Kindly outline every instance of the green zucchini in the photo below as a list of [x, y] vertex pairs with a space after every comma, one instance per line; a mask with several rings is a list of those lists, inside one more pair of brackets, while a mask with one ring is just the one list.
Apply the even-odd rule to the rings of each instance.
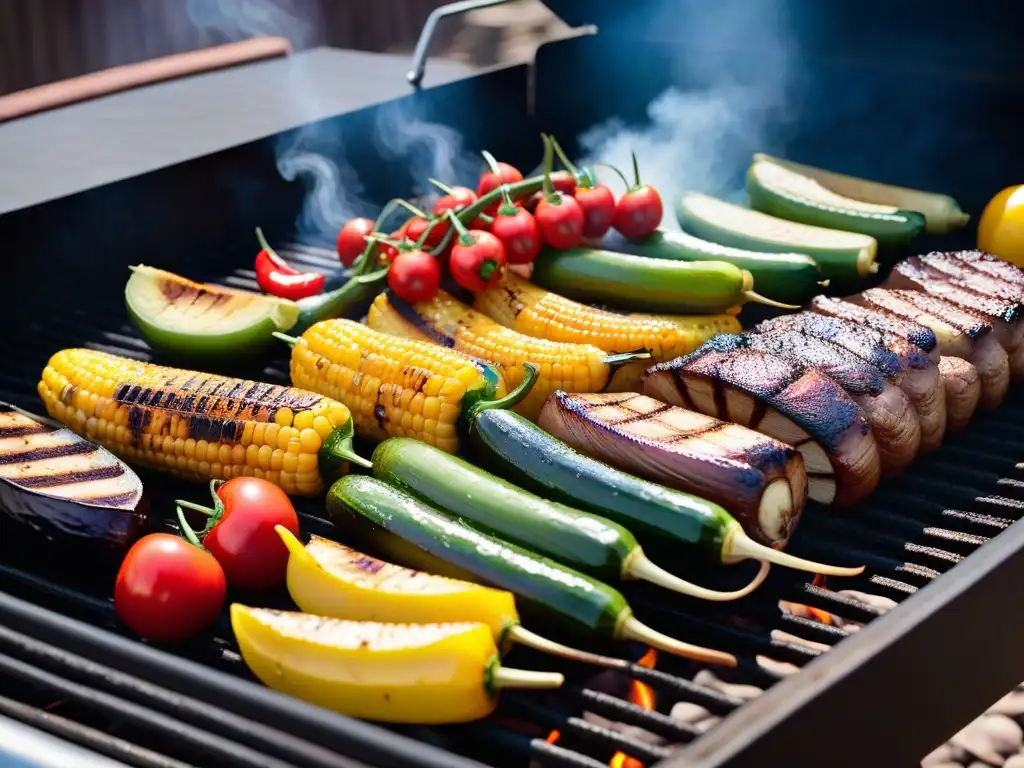
[[770, 162], [812, 179], [828, 190], [857, 200], [884, 205], [890, 205], [900, 209], [921, 213], [926, 219], [925, 231], [931, 234], [945, 234], [962, 228], [970, 221], [970, 215], [964, 212], [957, 201], [949, 195], [890, 185], [834, 172], [816, 167], [777, 158], [761, 153], [755, 153], [754, 162], [764, 161]]
[[860, 233], [874, 237], [882, 247], [907, 244], [925, 230], [926, 218], [918, 212], [902, 210], [894, 206], [864, 202], [840, 195], [825, 188], [815, 180], [767, 160], [758, 160], [753, 163], [748, 171], [746, 185], [751, 208], [778, 217], [810, 225]]
[[812, 226], [782, 219], [735, 205], [698, 193], [686, 193], [677, 204], [677, 218], [682, 229], [698, 237], [728, 246], [771, 253], [790, 252], [804, 253], [815, 259], [825, 279], [847, 280], [860, 278], [877, 272], [877, 240], [867, 235]]
[[682, 262], [651, 258], [580, 246], [562, 250], [544, 248], [535, 260], [531, 279], [534, 283], [567, 297], [586, 302], [595, 302], [638, 311], [680, 313], [717, 313], [727, 311], [748, 300], [786, 308], [797, 308], [790, 305], [780, 305], [753, 292], [754, 278], [748, 271], [723, 261]]
[[611, 520], [538, 497], [426, 443], [408, 438], [390, 438], [379, 444], [372, 457], [374, 476], [492, 534], [570, 567], [609, 581], [641, 579], [678, 592], [702, 599], [721, 601], [738, 599], [753, 591], [764, 579], [767, 569], [740, 591], [723, 592], [702, 588], [666, 572], [648, 559], [632, 533]]
[[511, 592], [535, 609], [543, 611], [576, 632], [595, 633], [616, 639], [637, 640], [664, 651], [706, 662], [734, 666], [737, 660], [730, 654], [687, 644], [659, 633], [638, 621], [621, 593], [600, 581], [482, 532], [377, 479], [365, 476], [347, 475], [333, 485], [327, 494], [327, 509], [335, 524], [359, 537], [389, 559], [404, 566], [487, 585]]
[[758, 290], [777, 301], [798, 304], [802, 304], [821, 291], [824, 279], [816, 262], [810, 256], [800, 253], [769, 253], [739, 249], [700, 239], [687, 233], [659, 229], [643, 240], [631, 241], [612, 229], [602, 240], [600, 246], [609, 250], [640, 256], [690, 262], [697, 261], [724, 261], [751, 273]]
[[470, 437], [476, 453], [490, 468], [510, 481], [557, 501], [607, 518], [638, 532], [673, 543], [698, 546], [725, 564], [751, 558], [824, 575], [853, 576], [862, 572], [863, 568], [845, 568], [808, 561], [760, 544], [745, 533], [739, 522], [722, 507], [706, 500], [647, 481], [616, 469], [580, 453], [523, 417], [505, 408], [482, 406], [471, 413]]

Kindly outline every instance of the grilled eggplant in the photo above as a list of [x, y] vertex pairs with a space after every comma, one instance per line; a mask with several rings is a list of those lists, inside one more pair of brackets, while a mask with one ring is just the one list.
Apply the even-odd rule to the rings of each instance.
[[81, 438], [68, 429], [51, 426], [5, 403], [0, 403], [0, 539], [1, 544], [18, 547], [23, 539], [66, 547], [80, 555], [85, 550], [121, 554], [133, 542], [146, 522], [146, 516], [140, 509], [142, 482], [126, 465], [106, 450]]
[[834, 380], [815, 370], [807, 369], [784, 358], [749, 349], [740, 349], [725, 335], [706, 342], [696, 352], [650, 368], [645, 383], [646, 394], [668, 402], [742, 424], [791, 445], [802, 453], [808, 476], [808, 494], [814, 500], [839, 507], [853, 506], [872, 492], [880, 478], [880, 458], [877, 445], [858, 406]]
[[952, 435], [962, 431], [970, 421], [976, 409], [981, 394], [981, 383], [977, 370], [973, 365], [962, 358], [943, 356], [939, 362], [939, 369], [945, 388], [947, 415], [947, 433]]
[[1007, 353], [992, 333], [993, 327], [983, 316], [965, 310], [943, 299], [914, 291], [879, 289], [870, 289], [849, 298], [854, 302], [878, 311], [912, 320], [930, 328], [935, 332], [941, 354], [963, 358], [977, 367], [981, 382], [980, 409], [992, 409], [999, 405], [1005, 397], [1009, 383], [1009, 363]]
[[728, 509], [747, 530], [760, 532], [759, 540], [776, 541], [788, 539], [800, 515], [807, 496], [807, 479], [801, 454], [791, 447], [742, 426], [669, 405], [636, 393], [568, 394], [558, 390], [547, 399], [537, 422], [540, 427], [580, 452], [623, 470], [702, 497]]
[[904, 390], [917, 412], [921, 427], [921, 453], [931, 453], [940, 447], [945, 432], [948, 415], [945, 400], [945, 391], [937, 364], [940, 357], [935, 333], [930, 329], [915, 322], [876, 311], [836, 298], [818, 296], [811, 300], [810, 308], [813, 312], [878, 332], [883, 343], [900, 358], [902, 373], [888, 379]]
[[754, 332], [742, 335], [743, 342], [746, 347], [784, 358], [809, 369], [815, 369], [836, 381], [861, 408], [879, 448], [882, 474], [887, 476], [896, 474], [912, 461], [920, 448], [921, 432], [919, 420], [915, 410], [904, 392], [886, 380], [878, 369], [839, 345], [795, 330], [763, 330], [770, 322], [753, 328]]

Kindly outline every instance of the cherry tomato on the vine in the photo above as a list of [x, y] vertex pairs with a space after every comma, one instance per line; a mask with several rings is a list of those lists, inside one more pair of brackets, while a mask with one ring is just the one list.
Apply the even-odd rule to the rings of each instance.
[[503, 206], [499, 211], [489, 231], [503, 243], [507, 264], [524, 264], [532, 262], [539, 252], [542, 242], [539, 227], [533, 215], [522, 208], [513, 207], [512, 212], [507, 213]]
[[497, 166], [500, 176], [488, 170], [482, 174], [479, 180], [476, 192], [477, 198], [482, 197], [497, 188], [502, 184], [512, 184], [523, 180], [523, 174], [513, 166], [506, 163], [498, 162]]
[[433, 208], [433, 212], [435, 216], [441, 216], [448, 210], [458, 210], [471, 204], [477, 200], [477, 194], [467, 187], [458, 186], [451, 189], [451, 193], [443, 196], [436, 201]]
[[357, 218], [349, 221], [340, 229], [337, 240], [337, 250], [341, 264], [346, 267], [351, 266], [354, 262], [364, 251], [366, 245], [365, 238], [374, 231], [374, 222], [366, 218]]
[[603, 184], [599, 184], [593, 187], [578, 189], [575, 198], [582, 208], [584, 217], [583, 237], [588, 238], [601, 238], [611, 226], [615, 214], [616, 202], [614, 194], [610, 188]]
[[468, 237], [473, 242], [463, 242], [461, 237], [453, 247], [449, 259], [449, 270], [454, 280], [462, 287], [475, 292], [484, 290], [497, 284], [501, 279], [506, 263], [505, 247], [500, 239], [490, 232], [478, 230], [469, 230]]
[[584, 216], [582, 208], [576, 199], [556, 192], [553, 199], [544, 198], [538, 204], [534, 215], [545, 243], [555, 248], [562, 249], [574, 247], [580, 244], [583, 236]]
[[616, 204], [612, 224], [616, 230], [628, 239], [640, 239], [654, 232], [661, 223], [663, 212], [662, 200], [658, 192], [648, 184], [626, 191]]
[[404, 237], [416, 244], [430, 226], [430, 232], [424, 242], [424, 246], [431, 249], [440, 244], [448, 230], [448, 223], [445, 219], [435, 220], [428, 220], [421, 217], [415, 216], [402, 225], [399, 231], [404, 231]]
[[440, 266], [434, 257], [423, 251], [409, 251], [396, 255], [388, 272], [388, 286], [398, 298], [411, 303], [430, 300], [437, 294], [440, 284]]
[[555, 190], [569, 196], [574, 196], [577, 191], [577, 182], [570, 172], [566, 170], [560, 170], [550, 174], [550, 180], [552, 185]]
[[199, 632], [215, 619], [223, 607], [226, 593], [226, 581], [224, 571], [212, 554], [172, 534], [156, 533], [140, 538], [128, 552], [117, 574], [114, 591], [114, 605], [119, 618], [137, 634], [147, 639], [161, 641], [182, 640]]

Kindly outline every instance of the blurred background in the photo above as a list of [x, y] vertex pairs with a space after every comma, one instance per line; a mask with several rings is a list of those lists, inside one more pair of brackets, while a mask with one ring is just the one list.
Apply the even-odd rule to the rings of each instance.
[[[294, 50], [323, 46], [382, 52], [411, 52], [427, 15], [446, 0], [281, 0], [271, 12], [265, 4], [248, 0], [0, 0], [0, 95], [100, 70], [260, 35], [288, 36]], [[529, 58], [539, 41], [564, 34], [568, 29], [538, 0], [522, 0], [482, 10], [443, 22], [431, 53], [481, 66]], [[241, 30], [226, 19], [248, 18], [249, 29]]]

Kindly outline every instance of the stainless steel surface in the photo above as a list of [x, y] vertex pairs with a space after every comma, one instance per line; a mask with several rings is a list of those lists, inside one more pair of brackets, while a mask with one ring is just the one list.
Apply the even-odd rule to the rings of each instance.
[[96, 754], [8, 718], [0, 716], [0, 765], [4, 768], [126, 768], [126, 764]]
[[419, 88], [425, 73], [425, 67], [431, 41], [441, 20], [448, 17], [487, 7], [503, 4], [510, 0], [463, 0], [442, 6], [431, 12], [422, 30], [413, 54], [412, 68], [406, 75], [408, 82]]

